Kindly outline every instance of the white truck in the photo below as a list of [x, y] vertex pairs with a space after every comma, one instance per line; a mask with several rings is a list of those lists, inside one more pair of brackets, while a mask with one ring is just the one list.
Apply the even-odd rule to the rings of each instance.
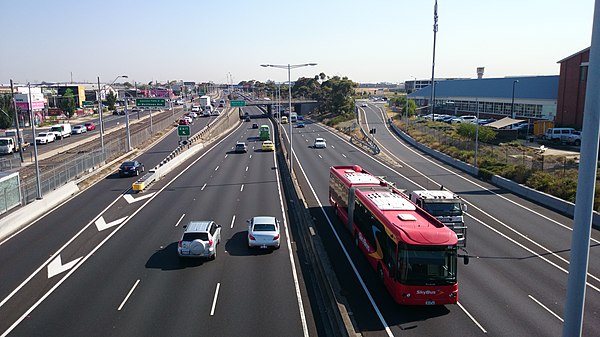
[[[17, 139], [16, 130], [6, 130], [4, 131], [0, 131], [0, 154], [8, 154], [20, 151], [19, 144]], [[22, 148], [25, 149], [30, 145], [23, 140], [21, 143]]]
[[466, 247], [467, 233], [467, 227], [464, 223], [464, 213], [467, 209], [467, 205], [463, 201], [458, 195], [450, 191], [441, 189], [442, 190], [419, 190], [413, 191], [408, 195], [411, 201], [435, 217], [457, 234], [459, 247]]
[[72, 129], [71, 128], [71, 124], [65, 123], [61, 123], [63, 124], [56, 124], [52, 126], [51, 127], [49, 131], [55, 133], [57, 139], [61, 139], [66, 137], [70, 137]]
[[210, 96], [205, 95], [200, 97], [200, 104], [203, 110], [207, 109], [208, 107], [212, 108]]

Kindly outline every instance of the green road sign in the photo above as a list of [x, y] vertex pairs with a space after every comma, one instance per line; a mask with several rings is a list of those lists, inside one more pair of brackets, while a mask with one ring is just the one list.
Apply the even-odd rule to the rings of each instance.
[[190, 129], [189, 125], [178, 125], [178, 136], [182, 137], [186, 136], [190, 136]]
[[230, 103], [230, 107], [241, 107], [246, 106], [246, 101], [244, 100], [231, 100]]
[[92, 101], [83, 101], [82, 104], [84, 107], [90, 106], [94, 106], [94, 102]]
[[162, 98], [136, 98], [136, 106], [141, 107], [166, 107], [166, 99]]
[[200, 91], [197, 93], [201, 96], [205, 95], [206, 93], [204, 91]]

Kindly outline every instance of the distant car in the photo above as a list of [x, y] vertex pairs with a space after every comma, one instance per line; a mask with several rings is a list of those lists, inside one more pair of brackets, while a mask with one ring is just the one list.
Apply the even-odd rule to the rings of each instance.
[[362, 105], [361, 103], [361, 107], [368, 107], [368, 104], [367, 103], [363, 103]]
[[141, 173], [144, 172], [144, 168], [143, 164], [137, 161], [125, 161], [120, 165], [118, 170], [119, 174], [120, 177], [131, 176], [137, 176]]
[[274, 216], [256, 216], [251, 219], [247, 220], [248, 230], [248, 247], [252, 248], [256, 247], [261, 248], [269, 248], [278, 249], [280, 246], [280, 229], [279, 222]]
[[237, 142], [235, 146], [235, 152], [242, 153], [243, 151], [243, 153], [247, 152], [247, 145], [243, 142]]
[[465, 115], [467, 116], [462, 116], [453, 118], [451, 121], [452, 124], [457, 124], [466, 123], [477, 124], [478, 122], [478, 120], [476, 116], [471, 116]]
[[54, 133], [50, 132], [46, 132], [42, 133], [39, 133], [35, 138], [36, 143], [39, 144], [45, 144], [50, 143], [55, 141], [56, 137], [56, 136]]
[[191, 111], [186, 114], [186, 115], [192, 118], [193, 119], [198, 118], [198, 113], [194, 112], [195, 111]]
[[274, 143], [272, 141], [268, 140], [264, 141], [263, 140], [262, 147], [262, 151], [274, 151], [275, 149]]
[[75, 135], [76, 134], [81, 134], [87, 132], [87, 128], [85, 126], [81, 125], [76, 125], [72, 127], [71, 134]]
[[300, 121], [298, 123], [297, 121], [296, 127], [299, 128], [304, 128], [305, 126], [304, 122]]
[[114, 110], [113, 113], [113, 115], [125, 115], [125, 111], [123, 110]]
[[258, 124], [257, 123], [253, 123], [252, 125], [252, 129], [258, 129]]
[[185, 118], [181, 118], [178, 122], [178, 125], [190, 125], [190, 124], [189, 120]]
[[244, 119], [245, 122], [250, 122], [251, 120], [250, 116], [246, 116]]
[[304, 119], [305, 118], [301, 115], [298, 115], [297, 118], [298, 121], [303, 121]]
[[288, 118], [286, 116], [282, 116], [284, 117], [281, 117], [281, 124], [287, 124], [288, 122]]
[[313, 148], [326, 148], [326, 142], [324, 138], [316, 138], [314, 142]]
[[196, 105], [192, 106], [191, 111], [194, 112], [200, 112], [200, 107], [198, 106], [194, 106]]
[[219, 103], [218, 106], [219, 108], [223, 108], [224, 106], [224, 104], [223, 103]]
[[92, 122], [87, 122], [83, 125], [86, 127], [87, 131], [92, 131], [96, 129], [96, 124]]
[[214, 221], [191, 221], [186, 225], [184, 226], [185, 230], [178, 244], [177, 251], [180, 258], [194, 257], [199, 258], [207, 258], [213, 260], [217, 257], [217, 246], [221, 240], [221, 225], [216, 224]]

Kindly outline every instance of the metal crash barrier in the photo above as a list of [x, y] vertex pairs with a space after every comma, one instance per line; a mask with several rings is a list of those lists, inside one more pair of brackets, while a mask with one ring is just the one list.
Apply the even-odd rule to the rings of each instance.
[[156, 180], [157, 176], [156, 172], [154, 170], [150, 170], [149, 172], [140, 178], [135, 182], [132, 185], [132, 189], [135, 191], [142, 191], [152, 183]]

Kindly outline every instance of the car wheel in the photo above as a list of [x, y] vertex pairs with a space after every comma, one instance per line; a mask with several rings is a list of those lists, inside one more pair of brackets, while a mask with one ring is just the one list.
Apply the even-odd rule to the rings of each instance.
[[581, 144], [581, 140], [577, 139], [576, 141], [575, 139], [574, 145], [576, 146], [580, 146]]

